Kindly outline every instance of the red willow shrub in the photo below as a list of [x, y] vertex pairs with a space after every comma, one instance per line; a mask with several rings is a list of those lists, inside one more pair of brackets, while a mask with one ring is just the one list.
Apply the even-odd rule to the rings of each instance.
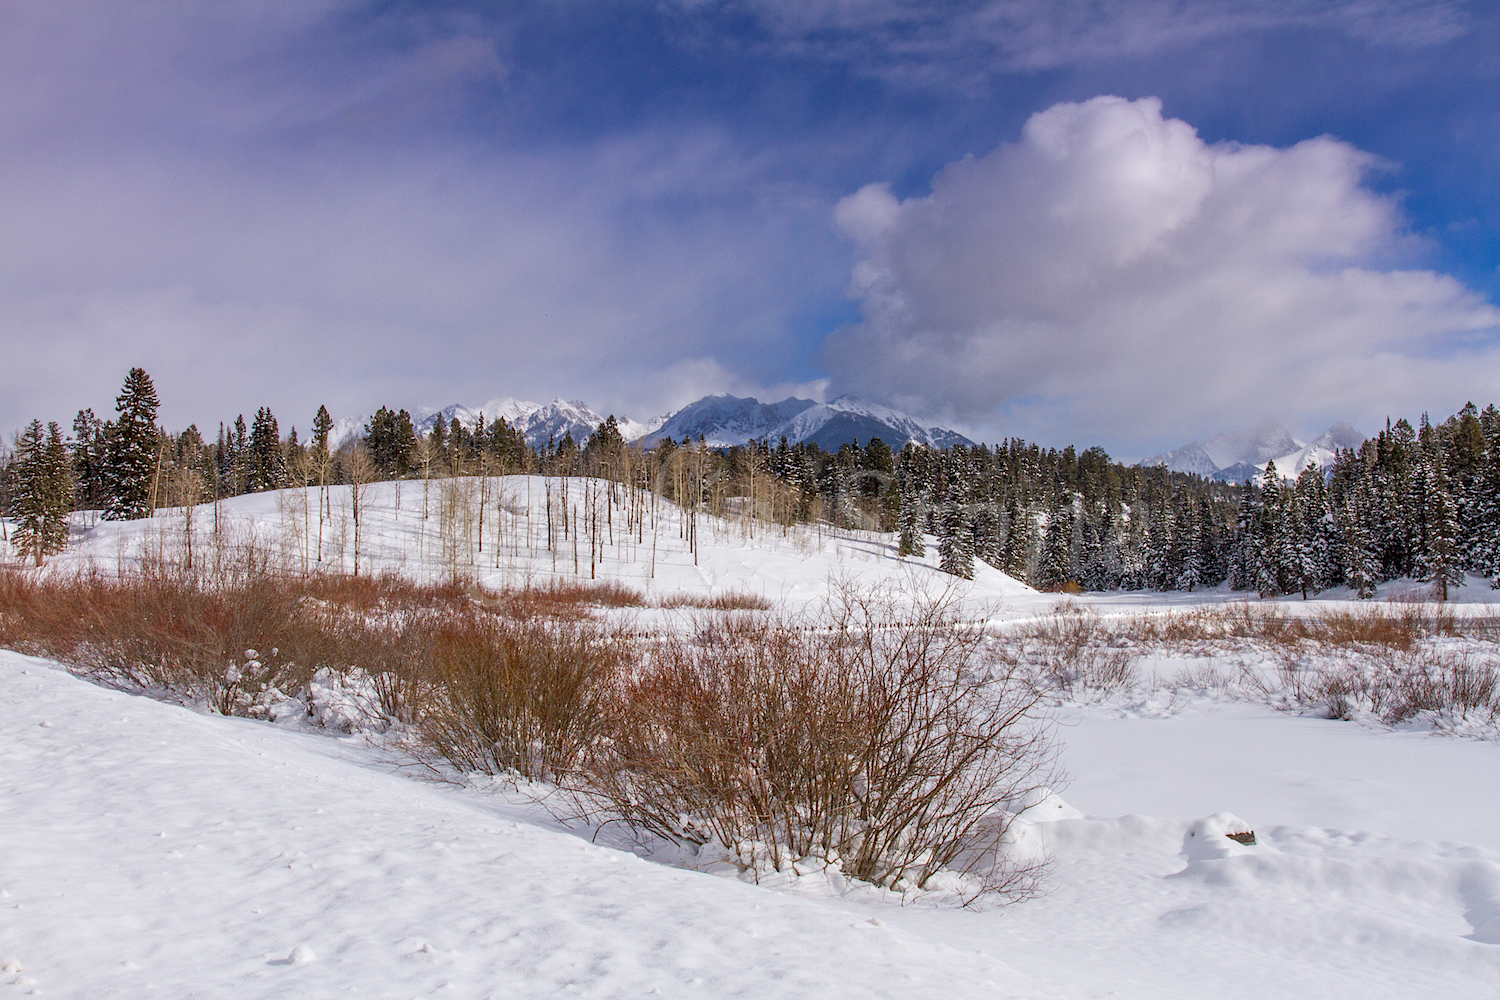
[[583, 790], [596, 797], [601, 815], [686, 845], [717, 845], [751, 871], [781, 870], [808, 856], [838, 863], [847, 875], [889, 888], [924, 887], [938, 871], [985, 872], [987, 890], [1014, 899], [1035, 889], [1037, 867], [1004, 864], [996, 852], [1011, 817], [1001, 808], [1050, 782], [1052, 757], [1047, 731], [1033, 712], [1037, 696], [1014, 669], [982, 661], [983, 635], [960, 624], [949, 602], [846, 592], [815, 620], [713, 618], [692, 637], [661, 640], [643, 667], [625, 681], [608, 739], [597, 744], [583, 774]]

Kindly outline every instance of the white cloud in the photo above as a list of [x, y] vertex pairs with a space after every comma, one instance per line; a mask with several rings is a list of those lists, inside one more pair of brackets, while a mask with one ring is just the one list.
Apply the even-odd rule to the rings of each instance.
[[1274, 414], [1310, 423], [1343, 417], [1372, 424], [1387, 414], [1500, 398], [1499, 311], [1453, 279], [1430, 271], [1393, 269], [1393, 262], [1419, 249], [1404, 231], [1397, 204], [1362, 184], [1374, 159], [1344, 142], [1323, 136], [1286, 148], [1204, 143], [1186, 122], [1162, 118], [1160, 101], [1101, 97], [1079, 104], [1060, 104], [1031, 117], [1016, 143], [950, 164], [933, 181], [931, 195], [898, 202], [884, 186], [868, 186], [837, 205], [834, 221], [862, 250], [851, 287], [864, 319], [831, 335], [821, 354], [837, 392], [855, 392], [957, 420], [984, 433], [1037, 431], [1127, 448]]

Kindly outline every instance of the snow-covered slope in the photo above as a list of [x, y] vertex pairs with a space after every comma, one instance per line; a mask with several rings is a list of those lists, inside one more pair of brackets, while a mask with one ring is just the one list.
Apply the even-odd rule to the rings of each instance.
[[[561, 538], [549, 549], [547, 538], [549, 504], [554, 517], [565, 505], [577, 517], [588, 497], [583, 481], [511, 475], [488, 480], [482, 546], [477, 516], [445, 530], [437, 513], [441, 502], [473, 508], [480, 498], [476, 479], [375, 483], [367, 489], [361, 515], [359, 570], [366, 575], [389, 571], [424, 579], [444, 579], [458, 575], [495, 588], [562, 578], [610, 577], [658, 597], [683, 592], [702, 594], [745, 591], [796, 606], [824, 599], [840, 579], [862, 586], [914, 586], [934, 593], [954, 586], [955, 578], [939, 572], [935, 538], [921, 557], [897, 557], [894, 536], [813, 526], [774, 526], [700, 516], [697, 552], [688, 545], [683, 512], [670, 503], [648, 503], [647, 520], [639, 534], [622, 530], [630, 497], [622, 490], [612, 490], [614, 509], [597, 520], [605, 529], [591, 566], [589, 540], [577, 546]], [[331, 487], [328, 514], [319, 525], [317, 488], [250, 494], [221, 501], [217, 515], [223, 536], [238, 544], [252, 540], [286, 571], [353, 572], [355, 560], [350, 488]], [[88, 528], [64, 553], [48, 560], [53, 573], [89, 566], [127, 567], [141, 560], [185, 551], [186, 522], [179, 508], [141, 521], [101, 521]], [[1052, 598], [979, 561], [974, 582], [961, 588], [976, 613], [1018, 604], [1050, 604]], [[195, 515], [195, 545], [200, 554], [210, 543], [215, 514], [206, 505]], [[600, 489], [593, 496], [609, 498], [612, 491]]]
[[[248, 721], [212, 717], [89, 685], [37, 661], [0, 651], [0, 953], [0, 990], [62, 998], [456, 997], [462, 1000], [567, 997], [989, 997], [1018, 995], [1024, 979], [996, 957], [959, 950], [882, 920], [899, 906], [838, 906], [644, 860], [564, 830], [539, 808], [400, 775], [390, 756], [355, 739], [335, 739]], [[1027, 995], [1062, 996], [1042, 983]]]
[[[620, 830], [566, 825], [507, 781], [433, 782], [426, 771], [404, 772], [398, 745], [309, 729], [297, 701], [279, 707], [277, 724], [205, 715], [79, 681], [46, 662], [0, 651], [0, 982], [19, 996], [263, 998], [344, 996], [869, 998], [1241, 998], [1249, 1000], [1492, 998], [1500, 966], [1500, 745], [1286, 714], [1188, 689], [1162, 698], [1059, 707], [1060, 763], [1073, 779], [1062, 797], [1044, 799], [1016, 830], [1015, 851], [1044, 850], [1054, 859], [1045, 897], [999, 909], [973, 910], [919, 897], [903, 901], [809, 864], [757, 884], [653, 861]], [[705, 534], [703, 550], [747, 551], [743, 542]], [[803, 552], [804, 562], [824, 562], [836, 541]], [[1255, 845], [1236, 844], [1225, 833], [1253, 828]]]

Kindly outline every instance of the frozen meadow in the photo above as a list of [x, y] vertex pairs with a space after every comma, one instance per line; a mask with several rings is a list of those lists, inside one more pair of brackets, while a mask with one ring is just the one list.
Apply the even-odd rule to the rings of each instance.
[[[337, 693], [308, 692], [272, 723], [225, 717], [95, 686], [44, 660], [0, 652], [0, 985], [18, 996], [289, 996], [1200, 997], [1491, 997], [1500, 981], [1500, 755], [1492, 720], [1419, 713], [1393, 724], [1353, 706], [1344, 722], [1286, 691], [1289, 662], [1267, 647], [1214, 643], [1145, 649], [1108, 629], [1089, 655], [1131, 650], [1131, 677], [1060, 684], [1048, 696], [1066, 784], [1022, 815], [1009, 850], [1053, 858], [1043, 897], [1006, 906], [964, 909], [939, 892], [895, 894], [810, 863], [754, 882], [622, 833], [559, 820], [535, 785], [424, 770], [376, 730], [318, 728], [303, 705]], [[450, 481], [371, 485], [358, 508], [358, 571], [504, 587], [576, 578], [623, 581], [646, 595], [645, 606], [610, 612], [644, 628], [674, 628], [683, 618], [672, 597], [753, 593], [783, 607], [814, 606], [840, 586], [941, 592], [953, 584], [926, 559], [898, 559], [888, 536], [698, 516], [599, 484], [511, 476], [486, 483]], [[228, 558], [248, 550], [292, 573], [324, 567], [352, 573], [356, 555], [354, 498], [346, 488], [253, 495], [142, 521], [78, 525], [74, 544], [42, 572], [123, 571], [165, 560]], [[966, 616], [1004, 632], [1060, 619], [1120, 622], [1244, 600], [1233, 593], [1085, 595], [1067, 606], [979, 563], [977, 578], [958, 592]], [[1481, 580], [1457, 592], [1456, 616], [1486, 618], [1492, 593]], [[1343, 592], [1283, 604], [1291, 616], [1355, 606]], [[1489, 640], [1451, 638], [1442, 655], [1487, 657]], [[1396, 583], [1381, 595], [1416, 597], [1420, 585]], [[1228, 837], [1254, 829], [1254, 845]]]

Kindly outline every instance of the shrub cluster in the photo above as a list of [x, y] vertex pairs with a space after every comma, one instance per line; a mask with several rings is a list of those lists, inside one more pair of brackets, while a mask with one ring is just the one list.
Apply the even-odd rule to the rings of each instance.
[[625, 680], [609, 741], [596, 745], [587, 784], [606, 815], [681, 843], [721, 847], [749, 871], [782, 870], [806, 858], [839, 865], [846, 874], [886, 887], [924, 887], [937, 871], [985, 871], [995, 892], [1018, 897], [1031, 889], [1035, 870], [997, 865], [996, 850], [1010, 820], [1002, 807], [1050, 780], [1048, 737], [1033, 715], [1037, 697], [1011, 670], [984, 660], [982, 632], [962, 627], [945, 601], [919, 602], [915, 615], [889, 596], [844, 592], [826, 613], [810, 621], [786, 616], [708, 619], [691, 637], [660, 640], [646, 665]]
[[972, 890], [1016, 899], [1035, 889], [1038, 865], [1005, 863], [999, 848], [1012, 817], [1005, 809], [1051, 781], [1048, 732], [1034, 713], [1037, 695], [1014, 668], [985, 655], [984, 634], [959, 622], [949, 602], [846, 590], [821, 614], [803, 617], [752, 610], [762, 603], [732, 595], [698, 616], [693, 631], [642, 635], [587, 614], [588, 607], [636, 605], [635, 593], [619, 586], [555, 587], [496, 593], [461, 586], [422, 586], [400, 579], [278, 578], [263, 572], [241, 572], [213, 579], [150, 571], [130, 577], [0, 575], [0, 644], [54, 658], [97, 680], [198, 702], [225, 714], [255, 715], [271, 692], [300, 693], [321, 670], [366, 679], [377, 714], [406, 728], [426, 754], [464, 770], [552, 781], [569, 790], [594, 822], [615, 822], [735, 861], [756, 875], [812, 858], [881, 887], [924, 888], [938, 871], [973, 873]]

